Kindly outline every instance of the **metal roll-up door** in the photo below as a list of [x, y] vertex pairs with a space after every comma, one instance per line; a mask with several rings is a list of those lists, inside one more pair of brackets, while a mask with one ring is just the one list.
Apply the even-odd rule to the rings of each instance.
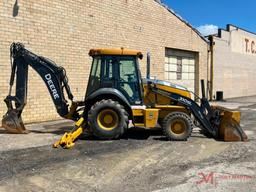
[[196, 69], [195, 71], [196, 65], [196, 54], [193, 52], [188, 52], [188, 51], [169, 49], [170, 48], [166, 49], [165, 62], [165, 80], [174, 83], [184, 86], [190, 90], [190, 91], [195, 92], [195, 77]]

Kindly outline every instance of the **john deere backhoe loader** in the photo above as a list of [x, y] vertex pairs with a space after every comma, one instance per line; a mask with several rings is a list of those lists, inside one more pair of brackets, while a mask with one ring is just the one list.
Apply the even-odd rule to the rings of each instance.
[[[73, 96], [69, 87], [65, 69], [56, 65], [53, 61], [37, 55], [26, 49], [22, 43], [13, 43], [10, 49], [12, 68], [9, 93], [5, 100], [8, 110], [1, 121], [3, 126], [9, 133], [27, 133], [22, 120], [21, 115], [26, 103], [27, 89], [28, 66], [31, 66], [41, 77], [44, 81], [48, 89], [57, 111], [61, 117], [75, 121], [75, 125], [74, 129], [62, 136], [60, 140], [55, 143], [54, 147], [62, 146], [64, 148], [69, 148], [73, 146], [75, 139], [85, 131], [103, 139], [111, 139], [120, 137], [127, 131], [129, 120], [136, 126], [142, 126], [148, 128], [152, 128], [160, 124], [166, 137], [170, 140], [177, 141], [186, 140], [190, 137], [193, 126], [192, 116], [205, 134], [219, 140], [230, 141], [246, 141], [247, 137], [239, 125], [240, 121], [240, 112], [228, 110], [217, 106], [212, 107], [204, 95], [204, 85], [202, 81], [202, 93], [203, 97], [200, 100], [200, 105], [191, 99], [191, 93], [185, 88], [165, 81], [157, 80], [153, 80], [149, 78], [142, 80], [138, 60], [143, 58], [142, 52], [138, 51], [122, 49], [94, 49], [90, 50], [89, 54], [93, 59], [91, 70], [84, 101], [73, 101]], [[15, 96], [11, 95], [11, 91], [16, 77], [16, 89]], [[71, 104], [70, 108], [64, 96], [64, 91], [66, 92]], [[148, 62], [147, 68], [149, 73], [150, 66]]]

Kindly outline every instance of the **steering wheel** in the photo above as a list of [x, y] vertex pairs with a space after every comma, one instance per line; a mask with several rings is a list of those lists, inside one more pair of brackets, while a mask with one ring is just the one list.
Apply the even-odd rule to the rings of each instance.
[[128, 77], [129, 78], [133, 78], [131, 77], [135, 75], [133, 73], [131, 74], [127, 74], [123, 75]]
[[123, 76], [127, 76], [128, 78], [128, 82], [132, 82], [134, 80], [134, 76], [136, 75], [132, 74], [126, 74]]
[[124, 79], [120, 77], [119, 79], [121, 83], [122, 82], [125, 83], [127, 81], [125, 80]]

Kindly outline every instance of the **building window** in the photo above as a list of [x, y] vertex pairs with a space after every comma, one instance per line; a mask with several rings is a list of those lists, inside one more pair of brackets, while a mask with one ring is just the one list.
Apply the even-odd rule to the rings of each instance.
[[176, 72], [177, 76], [177, 80], [181, 80], [182, 78], [182, 58], [181, 57], [177, 57], [177, 71]]
[[169, 56], [166, 56], [165, 59], [165, 79], [168, 80], [193, 80], [196, 78], [194, 77], [195, 71], [195, 59], [191, 57], [170, 56]]

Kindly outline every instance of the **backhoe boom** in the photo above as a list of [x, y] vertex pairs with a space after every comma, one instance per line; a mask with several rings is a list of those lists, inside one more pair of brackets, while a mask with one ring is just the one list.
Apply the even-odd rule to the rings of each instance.
[[[54, 62], [46, 58], [37, 55], [29, 51], [20, 43], [12, 43], [10, 50], [10, 54], [12, 67], [10, 81], [9, 83], [10, 87], [9, 93], [5, 100], [8, 110], [2, 121], [3, 126], [10, 132], [15, 133], [25, 132], [25, 128], [22, 122], [21, 114], [26, 104], [27, 100], [27, 94], [28, 72], [28, 66], [30, 66], [38, 73], [45, 83], [48, 89], [55, 106], [58, 113], [61, 117], [76, 120], [80, 117], [79, 116], [76, 110], [77, 107], [83, 105], [83, 101], [78, 103], [73, 101], [73, 96], [69, 87], [65, 69], [61, 66], [57, 66]], [[68, 98], [72, 104], [72, 110], [69, 110], [68, 102], [65, 98], [64, 93], [64, 88], [68, 96]], [[15, 96], [11, 96], [12, 88], [14, 82], [16, 76], [16, 87]], [[14, 101], [15, 105], [12, 105]], [[76, 107], [74, 110], [74, 106]]]

